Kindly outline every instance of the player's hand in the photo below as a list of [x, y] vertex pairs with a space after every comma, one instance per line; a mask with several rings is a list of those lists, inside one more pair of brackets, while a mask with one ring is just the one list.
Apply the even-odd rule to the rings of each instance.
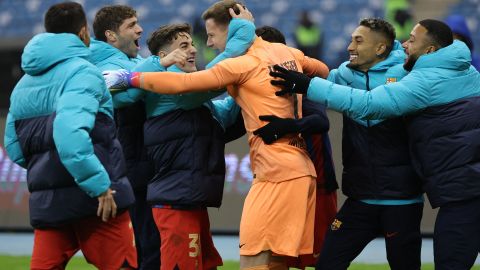
[[270, 76], [275, 77], [281, 78], [283, 80], [271, 80], [271, 84], [277, 86], [281, 86], [282, 90], [275, 93], [278, 97], [289, 93], [293, 93], [306, 94], [311, 80], [311, 78], [304, 74], [296, 71], [288, 70], [278, 65], [275, 65], [274, 68], [275, 71], [270, 71]]
[[103, 71], [102, 73], [108, 89], [111, 91], [115, 91], [127, 89], [127, 88], [131, 87], [131, 85], [132, 77], [137, 73], [135, 72], [130, 72], [124, 69], [121, 69], [117, 70], [111, 70]]
[[115, 193], [115, 191], [109, 188], [106, 192], [97, 197], [99, 203], [98, 206], [97, 212], [97, 216], [101, 217], [102, 221], [107, 222], [110, 218], [114, 218], [116, 215], [117, 211], [117, 207], [115, 202], [113, 196]]
[[236, 5], [239, 10], [239, 14], [236, 14], [233, 8], [229, 8], [229, 12], [232, 18], [237, 18], [249, 20], [249, 21], [254, 22], [254, 18], [251, 12], [245, 7], [239, 4], [236, 4]]
[[176, 49], [160, 59], [160, 63], [163, 67], [167, 68], [171, 66], [172, 65], [176, 64], [179, 66], [184, 66], [187, 60], [188, 55], [182, 49], [178, 48]]
[[267, 144], [271, 144], [277, 140], [281, 138], [287, 134], [294, 133], [296, 132], [296, 123], [294, 119], [288, 118], [280, 118], [276, 116], [272, 115], [263, 115], [259, 116], [259, 120], [270, 122], [262, 127], [254, 131], [253, 134], [261, 137], [263, 141]]

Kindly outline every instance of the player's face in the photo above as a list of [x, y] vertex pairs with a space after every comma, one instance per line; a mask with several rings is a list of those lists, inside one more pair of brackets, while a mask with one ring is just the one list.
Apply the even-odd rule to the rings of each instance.
[[347, 49], [350, 55], [349, 59], [350, 63], [348, 65], [349, 67], [366, 72], [370, 68], [383, 59], [377, 55], [382, 45], [379, 41], [379, 36], [375, 33], [369, 28], [364, 26], [359, 26], [354, 31], [351, 36], [351, 42]]
[[114, 46], [126, 54], [130, 57], [136, 57], [140, 48], [139, 45], [139, 40], [143, 31], [142, 27], [138, 23], [137, 17], [131, 17], [131, 18], [124, 20], [120, 26], [116, 35], [116, 41], [112, 44]]
[[410, 34], [410, 38], [402, 44], [403, 48], [404, 48], [407, 55], [407, 59], [405, 60], [404, 67], [406, 71], [411, 71], [416, 62], [421, 55], [427, 53], [428, 42], [427, 41], [428, 38], [427, 33], [427, 29], [419, 24], [417, 24], [413, 29]]
[[183, 66], [177, 64], [177, 67], [181, 69], [183, 71], [189, 73], [187, 72], [192, 72], [197, 71], [196, 63], [195, 61], [197, 50], [195, 46], [189, 33], [181, 32], [183, 33], [178, 33], [177, 37], [173, 41], [171, 45], [170, 46], [170, 51], [172, 51], [179, 48], [184, 51], [187, 55], [187, 60]]
[[217, 24], [214, 20], [215, 19], [210, 18], [205, 21], [205, 25], [208, 38], [207, 41], [207, 46], [211, 48], [216, 49], [222, 52], [225, 50], [227, 38], [228, 30], [228, 26], [222, 25]]

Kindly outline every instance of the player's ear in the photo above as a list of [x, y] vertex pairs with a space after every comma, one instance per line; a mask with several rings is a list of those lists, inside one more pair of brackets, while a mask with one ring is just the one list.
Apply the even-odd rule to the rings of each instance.
[[382, 43], [379, 43], [378, 47], [377, 45], [376, 54], [379, 58], [380, 57], [384, 55], [386, 50], [386, 44]]
[[107, 30], [105, 31], [105, 35], [107, 42], [108, 43], [112, 43], [117, 41], [117, 37], [115, 32], [111, 30]]
[[166, 56], [167, 54], [165, 51], [161, 50], [160, 50], [158, 54], [158, 56], [162, 58]]

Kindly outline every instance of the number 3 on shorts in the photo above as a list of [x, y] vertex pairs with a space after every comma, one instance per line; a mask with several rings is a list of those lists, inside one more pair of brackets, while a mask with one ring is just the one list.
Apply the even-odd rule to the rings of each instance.
[[189, 249], [193, 249], [193, 251], [190, 251], [189, 254], [190, 257], [197, 257], [199, 253], [200, 250], [199, 245], [200, 240], [199, 238], [199, 234], [189, 234], [189, 239], [191, 239], [190, 243], [189, 244]]

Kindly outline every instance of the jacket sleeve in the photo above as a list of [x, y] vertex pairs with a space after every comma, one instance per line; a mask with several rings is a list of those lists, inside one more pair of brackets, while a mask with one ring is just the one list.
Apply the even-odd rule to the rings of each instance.
[[8, 112], [6, 123], [5, 133], [4, 137], [5, 149], [10, 159], [21, 167], [26, 168], [26, 164], [21, 147], [19, 143], [15, 127], [15, 120], [12, 114]]
[[115, 109], [116, 108], [120, 108], [128, 106], [138, 101], [143, 99], [146, 92], [142, 90], [137, 88], [130, 88], [123, 91], [118, 91], [112, 92], [112, 97]]
[[217, 63], [228, 58], [236, 57], [244, 54], [252, 44], [254, 41], [256, 36], [255, 33], [255, 25], [250, 21], [243, 19], [233, 18], [229, 24], [227, 40], [226, 46], [225, 50], [214, 58], [206, 67], [207, 69], [212, 67]]
[[338, 83], [338, 76], [339, 72], [338, 69], [334, 69], [330, 71], [327, 78], [326, 79], [331, 82], [336, 83]]
[[212, 101], [213, 107], [211, 110], [217, 120], [222, 126], [225, 129], [234, 124], [241, 109], [236, 103], [232, 97], [229, 96], [220, 100], [216, 100]]
[[79, 187], [92, 197], [96, 197], [100, 195], [108, 189], [110, 185], [110, 180], [108, 174], [94, 152], [92, 141], [89, 135], [95, 124], [96, 115], [99, 109], [99, 104], [102, 94], [104, 88], [106, 92], [106, 87], [100, 75], [95, 74], [87, 69], [79, 72], [67, 82], [65, 89], [58, 100], [56, 112], [56, 117], [53, 124], [53, 138], [62, 163], [74, 178]]
[[320, 78], [315, 78], [311, 80], [307, 95], [310, 100], [321, 103], [334, 110], [345, 113], [351, 118], [370, 119], [382, 119], [395, 117], [411, 113], [427, 107], [430, 101], [429, 88], [421, 77], [421, 74], [411, 72], [408, 76], [404, 77], [401, 81], [394, 83], [379, 86], [369, 91], [358, 89], [336, 84]]
[[[146, 93], [142, 90], [137, 88], [128, 88], [128, 89], [121, 91], [116, 91], [112, 92], [111, 91], [114, 108], [121, 108], [132, 105], [134, 103], [138, 101], [143, 99]], [[110, 63], [105, 65], [100, 69], [105, 70], [111, 70], [124, 69], [124, 67], [114, 64]], [[133, 69], [132, 71], [138, 71], [134, 69]]]
[[296, 119], [297, 132], [311, 134], [318, 134], [329, 131], [329, 121], [326, 112], [325, 107], [321, 104], [319, 104], [305, 98], [304, 97], [302, 101], [302, 105], [303, 117], [300, 119]]

